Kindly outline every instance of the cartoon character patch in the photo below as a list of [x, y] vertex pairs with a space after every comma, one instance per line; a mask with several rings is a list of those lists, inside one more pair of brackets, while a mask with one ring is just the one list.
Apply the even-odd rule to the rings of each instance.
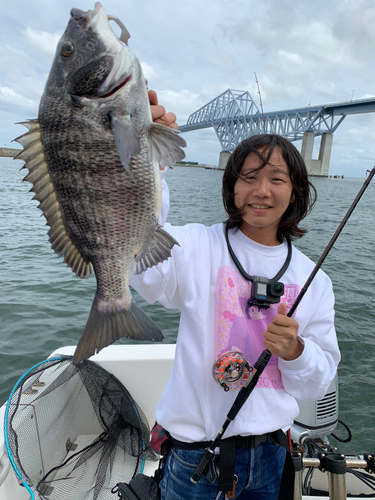
[[[265, 348], [263, 344], [263, 333], [277, 312], [278, 304], [271, 305], [269, 309], [260, 309], [255, 306], [248, 306], [251, 288], [251, 283], [243, 278], [239, 272], [233, 270], [229, 265], [218, 269], [215, 293], [215, 319], [214, 336], [215, 360], [226, 351], [240, 351], [252, 366]], [[279, 360], [273, 355], [258, 382], [258, 387], [279, 389], [283, 389], [280, 372], [277, 365]], [[296, 285], [284, 284], [284, 294], [280, 302], [286, 302], [288, 311], [298, 294], [300, 287]]]

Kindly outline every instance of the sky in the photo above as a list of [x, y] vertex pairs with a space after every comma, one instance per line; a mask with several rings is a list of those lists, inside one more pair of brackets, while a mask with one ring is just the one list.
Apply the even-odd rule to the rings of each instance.
[[[254, 73], [258, 79], [264, 111], [273, 111], [375, 96], [375, 69], [374, 58], [375, 36], [375, 0], [369, 0], [172, 0], [102, 0], [106, 12], [121, 19], [130, 33], [129, 47], [141, 62], [149, 87], [157, 91], [160, 103], [176, 114], [179, 126], [185, 124], [189, 115], [228, 89], [247, 90], [259, 108], [259, 95]], [[12, 140], [27, 130], [17, 123], [37, 116], [39, 103], [51, 65], [57, 43], [68, 23], [71, 8], [94, 9], [94, 1], [76, 0], [70, 5], [64, 0], [14, 0], [3, 4], [0, 26], [0, 145], [18, 147]], [[375, 165], [375, 112], [347, 117], [335, 132], [329, 173], [351, 177], [362, 177]], [[221, 148], [214, 130], [210, 128], [183, 134], [187, 142], [186, 160], [217, 165]], [[314, 159], [318, 153], [319, 139], [315, 139]], [[300, 151], [301, 140], [294, 143]]]

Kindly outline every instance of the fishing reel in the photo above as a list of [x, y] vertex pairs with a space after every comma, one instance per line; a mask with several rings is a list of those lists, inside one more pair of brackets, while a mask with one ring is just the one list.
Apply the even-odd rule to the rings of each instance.
[[212, 372], [214, 379], [226, 392], [231, 390], [232, 391], [237, 390], [249, 384], [251, 377], [252, 368], [249, 362], [245, 358], [241, 352], [237, 351], [229, 351], [222, 354], [214, 363], [212, 368]]

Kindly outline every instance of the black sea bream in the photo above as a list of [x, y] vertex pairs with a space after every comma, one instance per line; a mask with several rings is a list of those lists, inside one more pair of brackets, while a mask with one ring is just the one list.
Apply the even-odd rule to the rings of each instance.
[[123, 25], [121, 40], [113, 33], [104, 10], [99, 1], [92, 12], [73, 9], [67, 28], [59, 42], [49, 77], [40, 104], [38, 119], [23, 123], [30, 131], [16, 140], [25, 148], [17, 157], [24, 160], [29, 171], [25, 179], [33, 184], [32, 189], [50, 228], [48, 235], [53, 249], [80, 278], [88, 278], [93, 266], [97, 281], [97, 289], [89, 318], [74, 355], [74, 363], [78, 363], [121, 337], [159, 341], [163, 339], [161, 331], [141, 310], [132, 299], [128, 284], [130, 271], [138, 273], [168, 258], [172, 247], [177, 242], [157, 225], [161, 202], [161, 189], [159, 165], [171, 165], [185, 157], [182, 148], [187, 144], [174, 130], [152, 122], [145, 81], [139, 61], [131, 53], [127, 45], [128, 33]]

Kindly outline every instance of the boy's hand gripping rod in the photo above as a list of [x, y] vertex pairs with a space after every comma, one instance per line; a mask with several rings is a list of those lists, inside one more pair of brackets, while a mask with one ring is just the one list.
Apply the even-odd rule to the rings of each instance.
[[[271, 352], [266, 348], [255, 363], [249, 378], [250, 381], [247, 386], [243, 386], [237, 396], [232, 406], [222, 427], [214, 440], [206, 450], [201, 460], [190, 479], [193, 484], [197, 484], [202, 476], [205, 472], [210, 462], [214, 457], [215, 453], [214, 451], [218, 446], [228, 426], [234, 419], [250, 395], [257, 383], [259, 378], [271, 357]], [[310, 285], [325, 259], [331, 249], [336, 241], [346, 223], [375, 174], [375, 165], [368, 176], [357, 195], [330, 241], [300, 292], [286, 316], [291, 317]]]

